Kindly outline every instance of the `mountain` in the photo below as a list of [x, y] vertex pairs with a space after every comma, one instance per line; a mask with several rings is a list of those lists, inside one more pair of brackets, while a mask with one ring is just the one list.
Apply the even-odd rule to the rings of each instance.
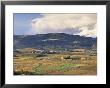
[[29, 47], [33, 48], [48, 49], [67, 49], [82, 48], [93, 48], [93, 45], [96, 49], [97, 45], [96, 47], [97, 43], [97, 38], [87, 37], [77, 35], [73, 35], [62, 33], [47, 33], [49, 34], [44, 34], [28, 35], [23, 36], [25, 35], [14, 35], [14, 49], [25, 48], [29, 48]]

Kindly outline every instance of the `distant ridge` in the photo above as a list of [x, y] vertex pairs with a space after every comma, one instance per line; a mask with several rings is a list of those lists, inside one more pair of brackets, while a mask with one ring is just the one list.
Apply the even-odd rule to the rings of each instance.
[[64, 33], [47, 33], [49, 34], [44, 34], [28, 35], [14, 35], [14, 49], [23, 48], [31, 48], [29, 47], [34, 48], [50, 49], [67, 49], [82, 48], [97, 48], [97, 38], [87, 37], [76, 35], [72, 35]]

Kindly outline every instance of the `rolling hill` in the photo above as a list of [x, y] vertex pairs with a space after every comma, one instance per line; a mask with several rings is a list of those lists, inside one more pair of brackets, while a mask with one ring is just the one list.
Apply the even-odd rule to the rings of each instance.
[[47, 33], [49, 34], [44, 34], [28, 35], [14, 35], [14, 49], [27, 48], [31, 47], [32, 48], [48, 49], [67, 49], [82, 48], [88, 48], [86, 49], [91, 48], [96, 48], [97, 46], [96, 47], [97, 43], [97, 38], [87, 37], [77, 35], [73, 35], [62, 33]]

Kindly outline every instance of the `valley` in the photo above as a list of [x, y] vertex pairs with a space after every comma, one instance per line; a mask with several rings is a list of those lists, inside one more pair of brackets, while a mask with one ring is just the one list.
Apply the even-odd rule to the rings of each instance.
[[14, 49], [13, 54], [14, 60], [13, 58], [14, 70], [14, 75], [97, 75], [97, 38], [87, 37], [77, 35], [73, 35], [62, 33], [49, 33], [47, 34], [28, 35], [14, 35]]

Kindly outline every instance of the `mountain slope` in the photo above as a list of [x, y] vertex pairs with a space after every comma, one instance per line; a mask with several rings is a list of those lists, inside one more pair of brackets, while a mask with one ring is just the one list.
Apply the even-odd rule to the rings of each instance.
[[97, 38], [86, 37], [77, 35], [73, 35], [62, 33], [48, 33], [50, 34], [45, 34], [29, 35], [24, 36], [22, 35], [14, 35], [14, 49], [21, 48], [28, 48], [30, 47], [35, 48], [50, 49], [66, 49], [81, 48], [91, 48], [94, 46], [95, 48], [97, 47], [93, 45], [96, 45], [97, 43]]

